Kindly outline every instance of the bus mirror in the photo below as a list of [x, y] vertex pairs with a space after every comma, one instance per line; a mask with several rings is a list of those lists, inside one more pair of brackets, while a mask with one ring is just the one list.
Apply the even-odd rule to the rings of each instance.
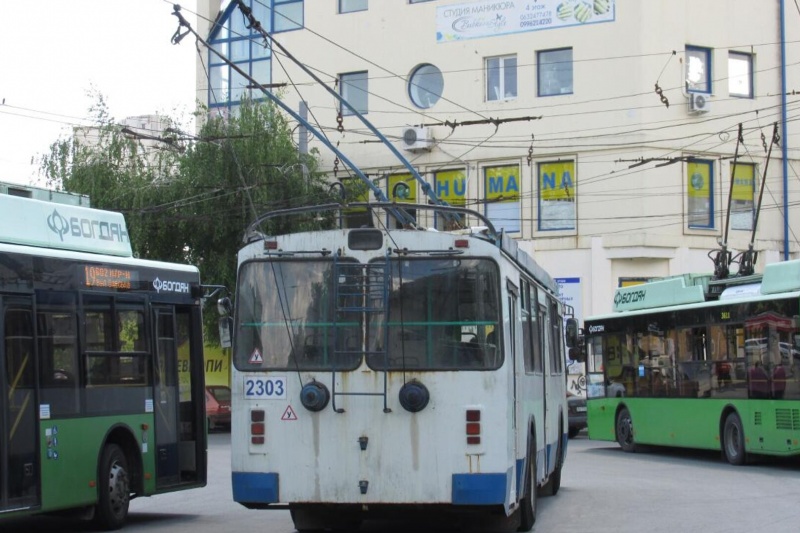
[[230, 298], [225, 297], [217, 300], [217, 306], [218, 312], [221, 317], [225, 317], [230, 316], [232, 308], [232, 304]]
[[568, 348], [568, 358], [572, 361], [576, 362], [581, 363], [585, 362], [585, 353], [580, 347]]
[[568, 318], [566, 321], [565, 331], [566, 335], [566, 341], [567, 347], [571, 348], [576, 348], [578, 345], [578, 321], [574, 318]]
[[231, 317], [227, 316], [223, 316], [219, 318], [219, 332], [220, 344], [222, 348], [230, 348], [232, 345], [231, 339], [232, 335], [232, 331], [233, 321]]

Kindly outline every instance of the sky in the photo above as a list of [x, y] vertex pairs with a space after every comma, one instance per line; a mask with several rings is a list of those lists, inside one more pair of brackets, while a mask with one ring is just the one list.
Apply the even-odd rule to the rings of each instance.
[[0, 182], [44, 186], [44, 178], [38, 175], [38, 159], [48, 152], [52, 143], [69, 135], [73, 126], [87, 124], [89, 109], [97, 100], [91, 94], [101, 93], [116, 122], [132, 116], [160, 113], [190, 121], [195, 101], [195, 60], [197, 56], [194, 39], [189, 35], [176, 46], [169, 42], [179, 24], [173, 14], [173, 3], [180, 3], [185, 18], [196, 28], [195, 0], [167, 2], [161, 0], [0, 0], [0, 149]]

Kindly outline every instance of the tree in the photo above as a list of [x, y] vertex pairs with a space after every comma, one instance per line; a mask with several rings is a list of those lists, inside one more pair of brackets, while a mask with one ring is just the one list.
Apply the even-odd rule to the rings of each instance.
[[[159, 150], [144, 150], [142, 136], [134, 136], [110, 118], [101, 96], [92, 108], [96, 126], [90, 130], [76, 129], [72, 136], [55, 142], [41, 161], [41, 169], [51, 187], [71, 192], [90, 195], [93, 207], [124, 213], [135, 256], [144, 258], [193, 264], [199, 267], [204, 284], [225, 285], [234, 295], [237, 255], [245, 229], [258, 215], [271, 210], [329, 201], [328, 184], [318, 170], [319, 162], [315, 154], [299, 154], [292, 140], [290, 124], [273, 103], [244, 102], [237, 116], [231, 118], [209, 117], [196, 137], [184, 135], [170, 118], [165, 132], [146, 136], [146, 140], [159, 139]], [[307, 222], [287, 219], [270, 221], [261, 231], [282, 233]], [[216, 307], [206, 311], [206, 340], [218, 341]]]

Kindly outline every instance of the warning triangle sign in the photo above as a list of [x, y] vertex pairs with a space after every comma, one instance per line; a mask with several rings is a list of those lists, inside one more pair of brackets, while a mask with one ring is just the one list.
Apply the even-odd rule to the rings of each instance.
[[288, 405], [281, 418], [281, 420], [286, 421], [294, 421], [298, 419], [296, 414], [291, 406], [292, 405]]
[[249, 359], [249, 363], [252, 364], [263, 364], [264, 360], [262, 355], [258, 348], [256, 348], [251, 355]]

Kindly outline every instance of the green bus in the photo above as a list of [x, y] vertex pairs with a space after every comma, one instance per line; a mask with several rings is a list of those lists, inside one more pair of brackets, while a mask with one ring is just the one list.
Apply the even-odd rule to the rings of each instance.
[[131, 498], [205, 486], [207, 473], [200, 279], [196, 267], [133, 258], [125, 222], [121, 214], [0, 194], [0, 529], [4, 520], [38, 513], [69, 512], [93, 519], [102, 529], [117, 529], [125, 523]]
[[587, 385], [588, 432], [591, 439], [617, 441], [624, 451], [634, 452], [639, 444], [720, 450], [730, 464], [744, 464], [749, 454], [789, 456], [800, 453], [800, 260], [767, 265], [763, 274], [714, 281], [710, 276], [685, 275], [616, 289], [613, 313], [584, 320]]

